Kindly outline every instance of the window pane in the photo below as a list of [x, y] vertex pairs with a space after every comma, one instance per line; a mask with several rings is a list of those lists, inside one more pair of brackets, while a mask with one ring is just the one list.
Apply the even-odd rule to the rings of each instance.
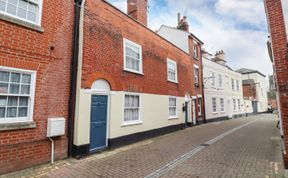
[[8, 3], [10, 3], [14, 5], [17, 5], [17, 0], [8, 0]]
[[8, 108], [7, 111], [7, 117], [16, 117], [17, 110], [16, 106], [15, 108]]
[[27, 117], [28, 113], [28, 108], [26, 107], [21, 107], [19, 108], [18, 109], [18, 117]]
[[36, 22], [36, 14], [34, 13], [28, 12], [28, 14], [27, 19], [33, 22]]
[[5, 11], [5, 8], [6, 4], [4, 0], [4, 2], [1, 0], [0, 1], [0, 11]]
[[18, 97], [13, 97], [15, 96], [11, 97], [9, 95], [8, 100], [8, 106], [17, 106], [18, 104]]
[[30, 94], [30, 85], [21, 85], [21, 94]]
[[11, 73], [11, 82], [20, 83], [20, 78], [21, 74], [17, 73]]
[[19, 106], [28, 106], [28, 99], [30, 98], [26, 97], [20, 97], [19, 100]]
[[19, 0], [19, 2], [18, 7], [19, 7], [26, 10], [27, 8], [28, 2], [27, 2], [23, 0]]
[[9, 74], [11, 73], [8, 72], [0, 71], [0, 81], [10, 82], [9, 81]]
[[37, 6], [33, 4], [29, 3], [28, 11], [33, 13], [36, 14], [37, 10]]
[[16, 15], [16, 6], [9, 4], [7, 6], [7, 13], [14, 15]]
[[0, 105], [1, 107], [5, 106], [6, 108], [7, 97], [5, 96], [0, 96]]
[[0, 110], [0, 118], [5, 118], [5, 114], [6, 108], [1, 107]]
[[22, 75], [22, 79], [21, 83], [30, 84], [31, 80], [31, 75], [28, 75], [24, 74]]
[[9, 93], [12, 94], [19, 94], [19, 90], [20, 86], [19, 84], [10, 84], [10, 88]]
[[9, 93], [8, 92], [8, 83], [0, 83], [0, 93], [5, 94]]
[[17, 16], [21, 17], [22, 18], [26, 19], [26, 14], [27, 14], [26, 10], [24, 10], [20, 8], [18, 8], [18, 12]]

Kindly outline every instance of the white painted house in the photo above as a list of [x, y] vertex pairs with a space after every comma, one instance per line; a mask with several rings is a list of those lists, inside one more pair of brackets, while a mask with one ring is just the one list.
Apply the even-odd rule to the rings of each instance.
[[208, 122], [214, 120], [226, 119], [231, 118], [243, 116], [245, 114], [245, 110], [243, 98], [242, 83], [242, 76], [240, 73], [233, 71], [230, 67], [226, 65], [225, 57], [225, 53], [222, 51], [218, 51], [214, 57], [210, 54], [206, 52], [203, 52], [203, 78], [205, 101], [205, 106], [206, 118]]
[[[255, 94], [254, 92], [255, 97], [251, 97], [250, 100], [252, 101], [253, 113], [259, 113], [266, 112], [268, 109], [268, 95], [267, 97], [268, 89], [268, 80], [265, 75], [260, 72], [259, 71], [245, 68], [242, 68], [236, 71], [242, 74], [242, 81], [245, 83], [247, 83], [247, 81], [253, 81], [253, 82], [249, 84], [252, 85], [255, 89]], [[245, 93], [244, 91], [244, 95], [246, 95]]]

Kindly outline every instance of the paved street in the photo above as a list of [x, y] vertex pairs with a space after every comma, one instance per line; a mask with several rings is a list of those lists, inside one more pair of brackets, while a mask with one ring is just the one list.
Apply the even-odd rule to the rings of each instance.
[[70, 159], [58, 162], [55, 166], [44, 165], [37, 168], [29, 169], [3, 176], [2, 177], [68, 177], [110, 177], [123, 177], [127, 178], [150, 177], [231, 177], [252, 177], [254, 178], [283, 177], [283, 167], [280, 146], [279, 130], [275, 128], [277, 121], [274, 115], [265, 115], [254, 116], [247, 118], [243, 118], [226, 121], [211, 123], [190, 128], [125, 147], [95, 155], [79, 160]]

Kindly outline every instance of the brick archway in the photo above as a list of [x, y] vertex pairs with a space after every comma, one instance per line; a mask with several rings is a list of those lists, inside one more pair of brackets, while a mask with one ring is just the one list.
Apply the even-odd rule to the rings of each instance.
[[89, 88], [90, 89], [94, 81], [101, 79], [103, 79], [107, 81], [110, 85], [111, 90], [117, 90], [117, 88], [116, 84], [112, 78], [113, 77], [106, 75], [108, 74], [98, 73], [99, 72], [95, 73], [88, 75], [88, 76], [82, 87], [86, 88], [87, 89]]

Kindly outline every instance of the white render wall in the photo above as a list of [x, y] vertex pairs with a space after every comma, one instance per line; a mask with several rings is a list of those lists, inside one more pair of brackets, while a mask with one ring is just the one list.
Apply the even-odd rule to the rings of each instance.
[[[203, 76], [205, 99], [205, 106], [206, 116], [207, 120], [212, 119], [224, 117], [228, 117], [230, 118], [236, 115], [243, 114], [245, 113], [245, 110], [243, 98], [242, 78], [241, 74], [231, 70], [224, 66], [207, 59], [203, 58]], [[210, 76], [210, 72], [215, 72], [215, 86], [212, 86], [212, 78], [208, 79]], [[212, 99], [214, 96], [216, 99], [216, 106], [217, 111], [213, 113]], [[220, 102], [220, 98], [224, 98], [224, 112], [221, 111]], [[232, 90], [231, 79], [233, 77], [235, 85], [235, 91]], [[222, 87], [219, 87], [219, 74], [222, 75]], [[233, 99], [236, 99], [236, 110], [234, 110], [233, 105]], [[240, 81], [239, 82], [239, 91], [237, 91], [236, 80]], [[240, 99], [240, 110], [238, 104], [238, 99]]]
[[[258, 112], [266, 112], [268, 109], [268, 99], [267, 95], [268, 89], [268, 79], [265, 77], [264, 77], [257, 73], [253, 73], [249, 74], [243, 74], [242, 77], [243, 80], [252, 79], [253, 79], [256, 84], [256, 98], [259, 102], [258, 103]], [[258, 83], [260, 84], [257, 84]]]
[[[177, 97], [177, 109], [178, 117], [174, 119], [169, 119], [169, 95], [160, 95], [141, 93], [137, 93], [140, 94], [140, 116], [141, 122], [131, 125], [127, 125], [123, 122], [124, 112], [124, 93], [130, 94], [122, 91], [112, 91], [109, 95], [108, 118], [107, 125], [108, 133], [107, 138], [115, 138], [127, 135], [150, 130], [185, 123], [185, 114], [182, 110], [182, 104], [186, 102], [184, 97]], [[90, 90], [81, 89], [79, 96], [79, 101], [75, 118], [75, 130], [74, 145], [82, 145], [89, 144], [90, 140], [90, 119], [91, 97], [92, 95]]]

